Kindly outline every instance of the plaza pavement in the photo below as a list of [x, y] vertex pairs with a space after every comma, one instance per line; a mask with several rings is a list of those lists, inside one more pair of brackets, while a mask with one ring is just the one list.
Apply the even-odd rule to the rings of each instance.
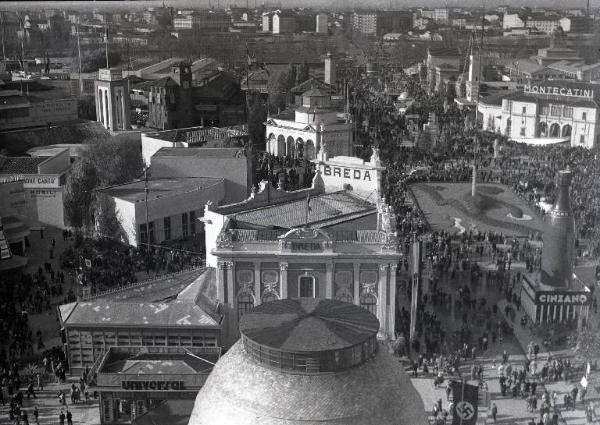
[[[512, 396], [501, 396], [496, 367], [500, 364], [504, 350], [509, 354], [509, 361], [514, 368], [522, 369], [526, 358], [527, 346], [531, 340], [537, 342], [542, 350], [537, 359], [547, 360], [548, 352], [544, 350], [541, 341], [532, 336], [528, 328], [522, 328], [518, 322], [524, 311], [520, 310], [515, 317], [515, 322], [507, 321], [513, 325], [514, 334], [494, 343], [490, 342], [488, 350], [484, 353], [479, 353], [474, 361], [484, 367], [484, 379], [488, 386], [488, 395], [484, 396], [480, 389], [480, 403], [478, 407], [478, 424], [493, 424], [490, 411], [492, 403], [496, 404], [498, 411], [496, 424], [525, 425], [533, 418], [539, 421], [539, 410], [533, 413], [528, 411], [526, 401], [520, 398], [513, 399]], [[594, 401], [594, 406], [600, 404], [600, 395], [589, 385], [585, 404], [578, 400], [574, 411], [565, 411], [562, 407], [563, 395], [569, 392], [580, 381], [581, 376], [575, 375], [570, 382], [560, 381], [538, 386], [537, 395], [542, 395], [545, 386], [549, 393], [558, 392], [557, 402], [561, 410], [560, 425], [579, 425], [588, 424], [585, 413], [585, 405], [590, 401]], [[435, 402], [441, 398], [443, 409], [449, 408], [445, 390], [448, 383], [447, 378], [439, 388], [434, 388], [432, 373], [424, 377], [419, 370], [419, 377], [410, 379], [422, 398], [427, 414], [430, 415]], [[470, 285], [476, 296], [485, 296], [490, 301], [498, 304], [498, 314], [502, 315], [506, 301], [483, 275], [480, 284]], [[455, 280], [441, 279], [440, 284], [443, 290], [455, 290], [461, 282], [468, 281], [466, 273], [461, 271]], [[436, 312], [442, 323], [447, 325], [453, 323], [452, 312], [439, 308]], [[473, 360], [461, 361], [461, 375], [470, 377], [470, 370]], [[550, 352], [555, 357], [573, 356], [569, 350]], [[512, 263], [512, 271], [524, 270], [524, 263]], [[598, 324], [598, 315], [591, 312], [590, 324]], [[483, 262], [479, 265], [485, 270], [495, 268], [488, 262]], [[476, 335], [480, 335], [484, 324], [474, 323], [477, 330]], [[597, 415], [593, 424], [600, 424]], [[472, 385], [477, 385], [477, 381], [469, 381]], [[596, 370], [591, 376], [600, 375]], [[427, 282], [423, 284], [426, 291]], [[600, 411], [596, 407], [596, 415]], [[447, 422], [451, 424], [451, 416]]]

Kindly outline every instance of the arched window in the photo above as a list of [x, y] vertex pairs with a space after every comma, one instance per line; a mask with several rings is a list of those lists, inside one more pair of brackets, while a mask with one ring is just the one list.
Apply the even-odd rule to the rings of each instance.
[[343, 292], [338, 295], [337, 295], [335, 299], [340, 301], [349, 303], [353, 303], [353, 296], [346, 292]]
[[376, 315], [377, 305], [377, 299], [375, 295], [371, 293], [366, 293], [361, 296], [360, 301], [360, 305], [361, 307], [366, 309], [370, 312]]
[[562, 132], [562, 137], [570, 137], [571, 135], [572, 128], [570, 124], [569, 126], [568, 124], [564, 126], [563, 125]]
[[252, 294], [245, 292], [238, 294], [237, 301], [237, 306], [238, 318], [242, 317], [247, 311], [251, 310], [254, 306], [254, 299]]
[[550, 126], [550, 137], [552, 138], [556, 138], [560, 137], [560, 128], [559, 124], [555, 123]]
[[542, 121], [542, 122], [539, 123], [538, 127], [538, 131], [539, 137], [547, 137], [548, 133], [547, 123]]

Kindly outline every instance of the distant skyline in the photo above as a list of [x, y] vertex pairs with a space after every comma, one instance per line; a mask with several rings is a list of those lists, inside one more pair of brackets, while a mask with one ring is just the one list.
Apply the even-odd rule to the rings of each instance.
[[[448, 0], [334, 0], [330, 1], [316, 0], [256, 0], [258, 6], [267, 5], [273, 7], [280, 5], [285, 8], [300, 7], [322, 8], [332, 10], [347, 10], [355, 8], [389, 8], [396, 9], [412, 7], [463, 7], [468, 8], [479, 7], [494, 8], [500, 5], [507, 5], [513, 7], [546, 7], [560, 9], [586, 8], [586, 0]], [[0, 3], [0, 10], [16, 10], [48, 8], [69, 9], [89, 9], [93, 8], [106, 9], [141, 9], [160, 6], [163, 2], [162, 0], [133, 0], [129, 1], [40, 1], [22, 2], [10, 1]], [[248, 4], [253, 9], [255, 0], [164, 0], [165, 5], [177, 8], [207, 8], [210, 3], [214, 8], [219, 4], [221, 8], [233, 5], [244, 7]], [[590, 0], [590, 8], [594, 9], [600, 7], [600, 0]]]

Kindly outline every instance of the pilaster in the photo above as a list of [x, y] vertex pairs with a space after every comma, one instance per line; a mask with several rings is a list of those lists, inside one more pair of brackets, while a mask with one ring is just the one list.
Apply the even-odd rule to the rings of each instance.
[[280, 299], [287, 299], [288, 297], [288, 281], [287, 277], [288, 263], [286, 262], [281, 262], [279, 263], [280, 269]]

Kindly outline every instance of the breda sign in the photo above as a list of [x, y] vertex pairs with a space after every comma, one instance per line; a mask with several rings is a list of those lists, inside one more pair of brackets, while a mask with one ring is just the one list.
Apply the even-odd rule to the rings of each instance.
[[327, 176], [331, 176], [354, 180], [362, 180], [371, 181], [371, 174], [369, 170], [359, 169], [355, 169], [347, 167], [339, 166], [324, 165], [323, 175]]
[[536, 304], [555, 305], [586, 305], [590, 303], [591, 299], [590, 293], [573, 291], [543, 291], [541, 292], [536, 292]]

